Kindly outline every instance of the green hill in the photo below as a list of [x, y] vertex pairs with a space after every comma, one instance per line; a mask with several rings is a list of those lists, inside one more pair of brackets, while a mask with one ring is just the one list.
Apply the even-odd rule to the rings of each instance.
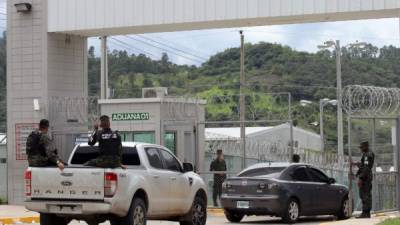
[[[291, 92], [293, 99], [293, 115], [296, 125], [318, 132], [319, 128], [309, 124], [315, 121], [319, 121], [318, 100], [324, 98], [336, 98], [336, 85], [335, 52], [325, 51], [314, 53], [300, 52], [286, 46], [262, 42], [257, 44], [246, 44], [245, 49], [246, 81], [246, 95], [247, 119], [252, 120], [281, 119], [287, 116], [287, 97], [267, 94], [273, 92]], [[170, 95], [187, 96], [197, 96], [208, 100], [207, 111], [207, 121], [238, 120], [239, 68], [239, 48], [230, 48], [211, 57], [208, 61], [197, 67], [176, 65], [170, 61], [167, 54], [163, 54], [161, 60], [153, 60], [143, 55], [131, 55], [124, 51], [114, 51], [109, 53], [109, 60], [110, 84], [113, 90], [112, 94], [113, 98], [119, 98], [140, 97], [142, 87], [162, 86], [169, 87]], [[400, 87], [400, 49], [392, 46], [387, 46], [380, 49], [369, 44], [365, 50], [343, 48], [343, 85], [358, 84], [392, 87]], [[89, 51], [89, 95], [97, 97], [99, 92], [100, 64], [100, 59], [95, 56], [93, 46]], [[326, 131], [328, 142], [336, 143], [336, 107], [327, 106], [325, 117]], [[6, 79], [5, 72], [5, 38], [0, 40], [0, 67], [0, 99], [4, 104]], [[305, 108], [298, 105], [302, 98], [316, 103]], [[5, 125], [5, 104], [0, 109], [0, 123]]]

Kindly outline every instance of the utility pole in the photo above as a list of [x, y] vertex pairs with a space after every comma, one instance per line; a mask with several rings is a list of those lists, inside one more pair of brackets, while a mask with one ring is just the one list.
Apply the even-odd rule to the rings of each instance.
[[108, 61], [107, 42], [107, 38], [108, 37], [104, 36], [102, 37], [101, 38], [101, 79], [100, 95], [101, 99], [107, 99], [109, 98], [109, 94], [108, 75]]
[[320, 144], [321, 148], [321, 153], [325, 153], [325, 145], [324, 141], [325, 143], [324, 134], [324, 122], [323, 118], [324, 110], [324, 101], [322, 98], [320, 101], [320, 132], [321, 146]]
[[245, 122], [244, 124], [245, 118], [245, 102], [244, 89], [245, 83], [244, 62], [244, 38], [243, 31], [240, 31], [241, 46], [240, 53], [241, 54], [240, 61], [240, 145], [243, 156], [242, 167], [243, 169], [246, 168], [246, 143]]
[[336, 46], [335, 44], [336, 52], [336, 57], [337, 77], [337, 101], [338, 99], [337, 106], [337, 118], [338, 138], [338, 151], [339, 165], [340, 169], [343, 165], [344, 159], [343, 134], [343, 120], [342, 99], [342, 78], [341, 57], [341, 50], [340, 41], [336, 39]]

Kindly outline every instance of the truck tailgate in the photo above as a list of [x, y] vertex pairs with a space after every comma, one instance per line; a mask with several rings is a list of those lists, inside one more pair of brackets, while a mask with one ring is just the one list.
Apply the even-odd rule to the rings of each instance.
[[76, 199], [83, 200], [104, 200], [104, 169], [94, 168], [67, 168], [62, 172], [57, 168], [32, 168], [32, 179], [31, 183], [32, 187], [32, 199], [67, 199], [72, 200]]

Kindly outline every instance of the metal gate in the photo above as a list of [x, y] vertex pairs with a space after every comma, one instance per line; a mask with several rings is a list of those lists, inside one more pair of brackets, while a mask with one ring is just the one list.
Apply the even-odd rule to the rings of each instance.
[[63, 160], [67, 161], [70, 154], [77, 143], [87, 142], [88, 136], [88, 131], [92, 129], [93, 122], [98, 118], [100, 111], [97, 102], [97, 97], [49, 97], [49, 110], [48, 114], [51, 127], [51, 135], [54, 141], [53, 142]]
[[[360, 141], [368, 141], [370, 144], [370, 148], [375, 154], [375, 162], [373, 170], [373, 211], [387, 211], [399, 209], [400, 186], [399, 179], [399, 152], [400, 128], [400, 89], [396, 88], [385, 88], [379, 87], [354, 85], [345, 87], [343, 95], [343, 102], [344, 108], [347, 114], [348, 132], [348, 142], [347, 146], [348, 152], [348, 161], [358, 161], [362, 155], [358, 148]], [[361, 206], [356, 183], [354, 178], [351, 183], [349, 179], [351, 193], [350, 197], [354, 199], [355, 208], [360, 210]], [[353, 168], [353, 174], [357, 171]]]

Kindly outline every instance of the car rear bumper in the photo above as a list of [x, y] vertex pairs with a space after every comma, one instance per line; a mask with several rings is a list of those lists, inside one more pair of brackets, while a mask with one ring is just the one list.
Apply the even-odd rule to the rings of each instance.
[[35, 211], [41, 213], [63, 214], [66, 215], [86, 215], [103, 214], [107, 214], [111, 212], [111, 204], [103, 202], [90, 202], [58, 201], [33, 200], [28, 200], [30, 201], [25, 201], [25, 206], [28, 210]]
[[[248, 215], [278, 215], [281, 213], [283, 205], [278, 195], [254, 196], [230, 196], [226, 195], [221, 197], [221, 203], [224, 209], [227, 210], [237, 212]], [[249, 208], [237, 208], [237, 201], [249, 201]]]

